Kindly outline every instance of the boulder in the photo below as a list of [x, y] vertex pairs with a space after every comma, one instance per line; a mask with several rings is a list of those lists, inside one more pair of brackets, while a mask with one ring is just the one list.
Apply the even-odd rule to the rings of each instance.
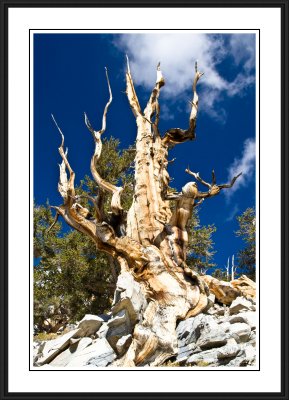
[[39, 349], [38, 356], [36, 363], [37, 367], [42, 365], [50, 362], [60, 353], [67, 348], [70, 344], [70, 339], [77, 336], [79, 332], [79, 329], [75, 329], [63, 335], [59, 336], [59, 338], [45, 342]]
[[250, 326], [245, 323], [236, 323], [230, 325], [230, 329], [228, 335], [236, 340], [237, 343], [240, 343], [245, 342], [249, 340], [251, 334], [251, 330]]
[[210, 315], [200, 314], [199, 315], [180, 322], [176, 330], [178, 339], [178, 352], [176, 360], [179, 362], [184, 362], [194, 353], [213, 348], [222, 346], [227, 343], [227, 336], [225, 331], [226, 330], [219, 326], [214, 317]]
[[106, 338], [111, 346], [116, 350], [116, 344], [119, 340], [122, 337], [131, 334], [133, 325], [132, 327], [131, 321], [129, 317], [129, 315], [126, 309], [123, 309], [120, 311], [112, 318], [107, 322], [108, 330], [106, 334]]
[[205, 351], [195, 354], [194, 354], [188, 358], [187, 363], [188, 364], [192, 366], [204, 367], [211, 366], [216, 367], [218, 363], [217, 355], [217, 351], [216, 349], [212, 349], [210, 350]]
[[244, 367], [248, 366], [255, 365], [256, 359], [256, 352], [255, 347], [250, 344], [246, 343], [240, 344], [241, 349], [237, 356], [237, 357], [230, 361], [227, 365], [229, 367]]
[[227, 337], [225, 331], [219, 327], [218, 328], [210, 332], [206, 330], [203, 331], [201, 336], [199, 340], [198, 339], [197, 344], [202, 350], [206, 349], [209, 349], [222, 346], [226, 344], [227, 342]]
[[251, 302], [243, 297], [239, 296], [241, 297], [237, 297], [232, 303], [229, 309], [231, 315], [240, 313], [242, 311], [249, 311], [254, 309], [254, 307]]
[[68, 368], [77, 368], [86, 366], [86, 365], [98, 367], [105, 367], [113, 361], [116, 357], [115, 353], [105, 338], [97, 339], [90, 345], [75, 354], [75, 355], [66, 366]]
[[78, 341], [71, 344], [70, 347], [58, 355], [55, 359], [50, 362], [50, 366], [51, 365], [55, 367], [65, 367], [71, 362], [73, 358], [77, 355], [84, 349], [90, 345], [92, 344], [92, 339], [87, 337], [79, 339], [74, 339]]
[[252, 364], [256, 357], [256, 351], [254, 347], [250, 344], [245, 343], [247, 344], [244, 347], [244, 355], [247, 362], [248, 360], [248, 364]]
[[215, 303], [211, 308], [205, 310], [204, 312], [210, 315], [219, 316], [224, 316], [226, 311], [226, 308], [224, 306], [220, 306], [220, 305]]
[[97, 338], [102, 338], [106, 337], [109, 327], [108, 327], [107, 323], [103, 323], [99, 329], [96, 334]]
[[241, 322], [245, 323], [249, 325], [251, 329], [255, 329], [256, 327], [256, 313], [253, 311], [249, 311], [245, 312], [241, 312], [240, 314], [233, 315], [228, 318], [228, 322], [232, 324], [239, 322]]
[[178, 353], [176, 359], [177, 362], [181, 363], [185, 361], [193, 354], [195, 349], [196, 349], [196, 345], [195, 343], [191, 343], [187, 345], [182, 347], [179, 347], [178, 349]]
[[[207, 310], [205, 314], [200, 314], [196, 316], [180, 322], [176, 328], [178, 343], [178, 353], [175, 360], [182, 365], [199, 366], [203, 367], [208, 366], [214, 367], [219, 366], [227, 366], [235, 367], [249, 365], [254, 365], [255, 359], [255, 312], [251, 311], [243, 311], [238, 314], [229, 315], [229, 307], [222, 307], [216, 304], [209, 310], [217, 309], [217, 311], [222, 310], [224, 315], [213, 314], [209, 315]], [[243, 297], [240, 302], [235, 303], [243, 304]], [[246, 346], [250, 347], [245, 351]]]
[[130, 345], [132, 341], [132, 336], [133, 335], [129, 334], [125, 336], [122, 336], [117, 342], [115, 347], [116, 347], [117, 352], [119, 355], [123, 355]]
[[179, 347], [187, 346], [189, 343], [196, 343], [200, 337], [202, 333], [207, 332], [212, 332], [218, 328], [218, 324], [212, 316], [203, 314], [200, 314], [195, 317], [188, 318], [187, 320], [180, 322], [176, 330], [177, 334]]
[[226, 345], [218, 349], [217, 353], [217, 357], [220, 361], [220, 359], [224, 359], [234, 357], [240, 352], [240, 348], [235, 339], [232, 338], [228, 339], [228, 340]]
[[78, 336], [81, 337], [88, 337], [95, 334], [101, 326], [104, 321], [103, 320], [103, 319], [98, 316], [89, 314], [86, 314], [82, 320], [79, 323], [77, 328], [79, 329]]
[[225, 321], [225, 322], [220, 323], [219, 325], [220, 329], [221, 329], [225, 332], [228, 332], [230, 329], [230, 322]]
[[194, 325], [194, 321], [196, 317], [192, 317], [180, 322], [177, 327], [176, 330], [178, 341], [178, 343], [179, 347], [183, 347], [187, 345], [192, 342], [196, 342], [197, 339], [194, 333], [193, 327]]

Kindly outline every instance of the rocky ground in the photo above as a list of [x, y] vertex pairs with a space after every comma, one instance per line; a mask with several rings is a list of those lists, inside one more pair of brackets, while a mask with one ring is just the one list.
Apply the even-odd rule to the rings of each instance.
[[[198, 315], [179, 322], [176, 328], [178, 343], [177, 354], [163, 366], [200, 367], [223, 367], [230, 368], [252, 366], [256, 364], [256, 305], [254, 299], [241, 296], [237, 297], [229, 306], [223, 305], [215, 301], [215, 295], [211, 293], [206, 311]], [[114, 367], [127, 350], [132, 340], [132, 332], [136, 321], [140, 318], [142, 310], [145, 306], [145, 300], [140, 297], [138, 288], [134, 283], [134, 286], [128, 286], [116, 294], [115, 304], [110, 314], [101, 316], [87, 315], [76, 326], [71, 326], [69, 331], [52, 340], [34, 342], [34, 366], [42, 368], [62, 368], [79, 369], [83, 367]]]

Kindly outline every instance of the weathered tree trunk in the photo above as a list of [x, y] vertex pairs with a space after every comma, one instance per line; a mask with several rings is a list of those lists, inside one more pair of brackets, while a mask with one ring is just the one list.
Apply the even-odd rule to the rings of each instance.
[[[80, 204], [81, 197], [75, 195], [74, 184], [74, 173], [70, 166], [64, 147], [64, 136], [56, 123], [63, 138], [59, 151], [63, 161], [60, 167], [60, 177], [59, 190], [64, 200], [64, 204], [56, 208], [58, 214], [62, 216], [69, 225], [90, 237], [96, 245], [97, 249], [105, 252], [119, 262], [121, 274], [129, 273], [139, 285], [142, 295], [146, 300], [146, 306], [139, 321], [135, 321], [132, 342], [127, 352], [116, 364], [124, 366], [159, 365], [176, 353], [177, 343], [175, 328], [177, 320], [198, 314], [207, 306], [208, 286], [186, 264], [186, 248], [188, 240], [187, 223], [195, 206], [206, 198], [218, 194], [222, 188], [232, 187], [237, 177], [228, 185], [217, 185], [214, 172], [212, 174], [212, 184], [207, 183], [200, 178], [199, 174], [186, 170], [191, 176], [209, 188], [208, 192], [199, 192], [196, 182], [190, 182], [185, 185], [180, 193], [169, 193], [168, 152], [172, 146], [194, 139], [198, 106], [197, 83], [202, 75], [197, 68], [193, 85], [193, 97], [188, 129], [172, 128], [161, 137], [158, 127], [160, 111], [158, 100], [161, 88], [165, 82], [158, 64], [156, 83], [144, 111], [142, 111], [137, 97], [129, 67], [127, 62], [127, 96], [136, 120], [137, 129], [135, 167], [135, 184], [132, 204], [126, 216], [121, 206], [121, 193], [123, 189], [103, 180], [97, 172], [97, 162], [101, 154], [101, 136], [106, 127], [106, 116], [112, 97], [109, 81], [107, 76], [110, 98], [104, 110], [102, 129], [96, 132], [85, 114], [85, 122], [95, 141], [95, 151], [91, 161], [91, 172], [99, 187], [98, 197], [86, 196], [94, 205], [95, 212], [94, 219], [87, 219], [88, 210]], [[111, 213], [106, 215], [100, 205], [105, 194], [111, 194]], [[70, 173], [67, 179], [66, 168]]]

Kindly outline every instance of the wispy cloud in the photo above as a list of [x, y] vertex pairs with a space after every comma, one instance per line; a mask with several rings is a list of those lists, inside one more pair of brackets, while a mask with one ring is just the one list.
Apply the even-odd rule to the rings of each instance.
[[249, 73], [255, 69], [255, 40], [254, 35], [248, 34], [236, 34], [230, 36], [230, 51], [234, 59], [236, 65], [240, 65], [242, 63], [243, 68], [245, 72]]
[[[114, 44], [129, 55], [131, 68], [136, 85], [141, 85], [149, 91], [154, 86], [156, 65], [160, 61], [166, 81], [162, 96], [169, 102], [174, 102], [184, 97], [184, 93], [190, 91], [194, 73], [194, 62], [198, 60], [200, 70], [205, 73], [205, 77], [200, 81], [200, 91], [203, 91], [201, 98], [202, 109], [216, 119], [223, 120], [226, 115], [221, 106], [222, 96], [240, 96], [254, 81], [255, 51], [255, 35], [228, 35], [184, 34], [127, 34], [116, 36]], [[225, 79], [218, 71], [218, 65], [227, 58], [230, 60], [231, 79]]]
[[242, 174], [237, 180], [234, 185], [230, 190], [224, 191], [225, 194], [229, 199], [239, 188], [247, 186], [254, 176], [255, 172], [255, 165], [256, 149], [255, 140], [251, 138], [245, 140], [242, 154], [240, 158], [235, 158], [233, 162], [228, 169], [228, 181], [232, 179], [235, 176], [242, 172]]
[[235, 204], [233, 208], [231, 209], [229, 214], [227, 218], [226, 217], [226, 222], [229, 222], [233, 220], [236, 215], [240, 210], [238, 204]]

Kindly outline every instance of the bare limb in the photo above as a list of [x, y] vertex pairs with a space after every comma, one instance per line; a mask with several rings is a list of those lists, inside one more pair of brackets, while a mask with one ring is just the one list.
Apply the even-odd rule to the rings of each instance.
[[191, 175], [192, 175], [200, 182], [209, 188], [209, 192], [197, 192], [196, 198], [199, 199], [211, 197], [217, 195], [222, 189], [227, 188], [231, 188], [234, 184], [238, 177], [242, 175], [242, 173], [240, 173], [232, 179], [230, 183], [226, 184], [217, 185], [216, 182], [216, 178], [215, 173], [216, 172], [212, 171], [212, 183], [210, 184], [204, 181], [199, 175], [199, 173], [194, 173], [190, 171], [187, 168], [186, 172], [187, 172]]
[[199, 80], [204, 73], [201, 73], [198, 69], [197, 60], [195, 63], [195, 76], [192, 89], [193, 91], [193, 95], [192, 108], [190, 116], [190, 129], [194, 132], [196, 127], [196, 123], [198, 107], [198, 95], [196, 90], [197, 84]]
[[111, 104], [112, 100], [112, 93], [111, 89], [108, 74], [106, 66], [105, 69], [107, 81], [110, 97], [108, 102], [107, 103], [104, 110], [102, 122], [102, 129], [100, 130], [100, 134], [104, 133], [106, 129], [106, 117], [109, 106]]
[[199, 70], [198, 72], [197, 61], [195, 64], [195, 75], [193, 84], [192, 88], [193, 92], [193, 99], [191, 103], [192, 107], [189, 120], [189, 127], [186, 131], [180, 128], [173, 128], [165, 132], [165, 134], [162, 140], [164, 144], [170, 145], [170, 144], [174, 145], [177, 144], [182, 143], [189, 140], [194, 140], [196, 136], [195, 133], [197, 116], [198, 108], [198, 96], [196, 88], [199, 80], [203, 74]]
[[231, 188], [234, 184], [238, 177], [242, 175], [242, 172], [240, 173], [236, 176], [232, 178], [231, 182], [228, 184], [226, 184], [218, 185], [220, 189], [227, 188]]
[[93, 197], [94, 196], [86, 195], [78, 195], [74, 197], [74, 200], [77, 201], [82, 198], [88, 199], [89, 200], [93, 203], [95, 211], [95, 217], [97, 221], [103, 220], [102, 219], [102, 215], [99, 208], [98, 203], [98, 199]]
[[194, 203], [193, 206], [194, 208], [199, 206], [203, 203], [204, 199], [205, 198], [201, 198], [199, 201]]
[[141, 109], [135, 90], [130, 70], [129, 61], [128, 57], [126, 54], [127, 64], [126, 83], [126, 92], [129, 102], [130, 105], [135, 116], [136, 117], [141, 115]]
[[92, 134], [94, 138], [94, 130], [88, 118], [86, 113], [84, 112], [85, 123], [89, 131], [92, 133]]
[[[182, 192], [175, 196], [168, 197], [168, 199], [173, 200], [177, 200], [177, 204], [171, 219], [171, 225], [177, 227], [182, 230], [185, 230], [188, 221], [190, 217], [194, 207], [199, 206], [204, 200], [206, 198], [212, 197], [218, 194], [223, 189], [232, 187], [236, 180], [241, 174], [240, 174], [233, 178], [230, 184], [216, 185], [216, 178], [213, 170], [212, 177], [212, 185], [202, 179], [199, 174], [191, 171], [187, 167], [186, 172], [191, 175], [198, 181], [209, 188], [208, 192], [199, 192], [196, 182], [189, 182], [182, 188]], [[186, 240], [184, 240], [184, 245], [186, 245]]]
[[60, 214], [59, 213], [58, 211], [57, 211], [53, 222], [47, 230], [46, 233], [47, 234], [50, 232], [57, 222]]
[[156, 83], [154, 88], [152, 91], [150, 98], [144, 111], [144, 118], [150, 122], [151, 124], [151, 119], [155, 113], [155, 120], [153, 124], [157, 127], [159, 122], [159, 118], [160, 108], [158, 101], [159, 96], [161, 87], [164, 86], [165, 82], [162, 72], [160, 68], [160, 63], [158, 63], [157, 70], [157, 74]]
[[[74, 197], [75, 193], [74, 186], [75, 174], [70, 165], [67, 158], [68, 150], [67, 148], [65, 152], [64, 151], [64, 136], [55, 119], [53, 115], [51, 114], [53, 120], [57, 128], [61, 135], [62, 139], [60, 147], [58, 148], [60, 156], [62, 157], [62, 163], [60, 166], [60, 178], [58, 188], [60, 193], [63, 198], [65, 203], [70, 202], [69, 197], [69, 196]], [[69, 180], [67, 180], [66, 167], [68, 170], [70, 175], [69, 176]]]
[[174, 163], [174, 162], [176, 159], [176, 157], [170, 160], [168, 160], [168, 164]]
[[[109, 80], [107, 68], [105, 66], [105, 70], [107, 81], [109, 93], [110, 96], [108, 101], [104, 109], [102, 121], [102, 128], [98, 131], [99, 135], [100, 135], [104, 133], [106, 129], [106, 118], [108, 110], [113, 98], [112, 97], [112, 93]], [[94, 137], [96, 133], [91, 124], [86, 114], [87, 113], [84, 113], [85, 121], [85, 123], [87, 127]]]
[[216, 178], [214, 170], [212, 170], [212, 184], [215, 185], [216, 183]]
[[242, 175], [242, 173], [240, 173], [232, 179], [230, 183], [226, 184], [217, 185], [216, 182], [216, 176], [214, 170], [212, 172], [212, 183], [205, 182], [200, 176], [199, 173], [192, 172], [188, 167], [185, 171], [192, 176], [201, 183], [209, 188], [209, 189], [208, 193], [198, 192], [198, 197], [207, 197], [215, 195], [219, 193], [221, 189], [227, 188], [231, 188], [234, 184], [238, 177]]
[[198, 171], [197, 173], [190, 171], [189, 167], [184, 171], [191, 175], [197, 180], [201, 183], [209, 188], [211, 188], [212, 185], [206, 182], [200, 177]]
[[[87, 127], [92, 134], [94, 139], [95, 145], [95, 150], [91, 160], [90, 168], [94, 179], [100, 188], [112, 194], [111, 207], [113, 213], [118, 214], [122, 213], [122, 209], [120, 201], [120, 195], [123, 190], [123, 188], [115, 186], [109, 182], [105, 181], [99, 174], [97, 170], [96, 166], [101, 154], [102, 149], [102, 145], [101, 136], [105, 131], [106, 127], [106, 117], [109, 106], [112, 101], [112, 94], [108, 76], [107, 69], [106, 70], [106, 74], [109, 91], [110, 96], [103, 113], [102, 126], [101, 130], [95, 131], [92, 127], [86, 115], [85, 116], [85, 123]], [[99, 217], [101, 214], [98, 210]]]

